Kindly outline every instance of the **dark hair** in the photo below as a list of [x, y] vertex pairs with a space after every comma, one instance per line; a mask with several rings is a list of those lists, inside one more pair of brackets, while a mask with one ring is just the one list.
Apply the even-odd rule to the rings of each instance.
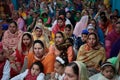
[[33, 46], [37, 43], [38, 43], [44, 48], [45, 47], [42, 41], [40, 40], [35, 40], [33, 44]]
[[105, 12], [100, 12], [100, 17], [105, 16], [106, 16]]
[[66, 14], [68, 13], [72, 14], [71, 11], [67, 11]]
[[72, 29], [72, 25], [71, 24], [67, 24], [65, 27], [65, 28], [69, 28], [71, 30]]
[[117, 12], [117, 14], [119, 14], [119, 10], [117, 9], [113, 10]]
[[94, 46], [93, 47], [93, 48], [97, 46], [99, 43], [99, 39], [97, 33], [93, 32], [88, 34], [88, 39], [90, 35], [94, 35], [96, 40], [96, 42]]
[[48, 17], [48, 14], [45, 12], [40, 15], [43, 17]]
[[106, 16], [102, 16], [101, 19], [105, 24], [107, 21], [107, 17]]
[[58, 17], [57, 21], [60, 20], [64, 21], [65, 20], [61, 17]]
[[79, 70], [78, 65], [74, 62], [70, 63], [66, 66], [72, 67], [74, 73], [78, 76], [79, 74]]
[[60, 34], [63, 38], [64, 39], [65, 38], [64, 34], [60, 31], [58, 31], [57, 33], [56, 31], [55, 37], [56, 39], [56, 34]]
[[18, 27], [17, 23], [15, 21], [11, 21], [10, 24], [13, 24], [11, 23], [15, 24], [16, 27]]
[[97, 25], [97, 23], [95, 19], [91, 19], [90, 23], [92, 21], [96, 22], [95, 23], [95, 29]]
[[43, 73], [44, 68], [42, 63], [39, 61], [34, 62], [31, 66], [30, 69], [34, 66], [32, 65], [38, 65], [41, 73], [42, 71]]
[[112, 63], [108, 62], [106, 62], [102, 64], [101, 68], [102, 72], [104, 70], [109, 66], [111, 66], [112, 70], [113, 68], [114, 74], [116, 72], [115, 68]]
[[116, 24], [120, 24], [120, 21], [119, 21], [117, 22], [116, 23]]
[[41, 19], [44, 24], [44, 21], [42, 17], [37, 20]]
[[64, 41], [67, 41], [68, 39], [69, 43], [71, 43], [73, 46], [74, 44], [74, 40], [72, 38], [68, 38]]

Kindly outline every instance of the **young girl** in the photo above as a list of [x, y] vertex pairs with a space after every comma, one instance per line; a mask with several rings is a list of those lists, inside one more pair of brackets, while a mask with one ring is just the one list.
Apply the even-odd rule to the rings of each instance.
[[116, 76], [116, 72], [115, 68], [112, 63], [108, 62], [105, 62], [101, 67], [101, 73], [99, 73], [91, 77], [90, 76], [90, 80], [119, 80], [117, 74]]
[[65, 67], [68, 63], [68, 59], [67, 58], [66, 53], [62, 53], [63, 55], [56, 57], [56, 62], [55, 60], [54, 69], [56, 71], [51, 74], [51, 79], [49, 80], [63, 80], [64, 75], [64, 71]]
[[44, 74], [42, 73], [43, 71], [43, 66], [41, 62], [39, 61], [37, 61], [33, 63], [30, 69], [28, 69], [24, 72], [12, 78], [11, 80], [44, 80]]
[[10, 62], [9, 61], [5, 59], [3, 48], [3, 46], [1, 42], [0, 43], [0, 80], [9, 80], [10, 76]]

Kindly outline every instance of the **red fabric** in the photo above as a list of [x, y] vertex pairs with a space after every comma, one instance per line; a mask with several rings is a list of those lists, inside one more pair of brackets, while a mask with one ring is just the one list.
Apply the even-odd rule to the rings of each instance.
[[11, 78], [19, 74], [19, 73], [12, 68], [10, 70], [10, 76]]
[[22, 64], [23, 66], [24, 60], [25, 55], [24, 55], [17, 50], [16, 51], [16, 58], [17, 56], [16, 62], [20, 62], [22, 67]]
[[12, 68], [11, 67], [10, 73], [11, 75], [9, 76], [13, 77], [17, 75], [18, 75], [18, 74], [22, 67], [24, 62], [24, 57], [26, 56], [20, 53], [19, 52], [16, 48], [16, 53], [13, 55], [16, 57], [14, 62], [13, 60], [14, 63], [10, 63], [13, 64], [19, 63], [20, 65], [21, 66], [16, 68], [18, 68], [18, 71], [17, 71]]
[[32, 76], [31, 72], [29, 71], [31, 70], [29, 70], [27, 75], [24, 80], [37, 80], [37, 76], [39, 75]]
[[6, 60], [2, 61], [0, 61], [0, 80], [1, 80], [3, 73], [3, 71]]
[[53, 33], [56, 34], [56, 32], [60, 31], [64, 31], [65, 26], [65, 22], [62, 27], [61, 25], [61, 28], [57, 23], [55, 26], [52, 30]]

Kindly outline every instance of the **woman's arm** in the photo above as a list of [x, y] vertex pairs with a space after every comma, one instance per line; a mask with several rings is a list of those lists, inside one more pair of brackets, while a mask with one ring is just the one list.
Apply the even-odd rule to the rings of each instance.
[[28, 72], [28, 68], [26, 71], [16, 76], [9, 80], [23, 80], [26, 76]]

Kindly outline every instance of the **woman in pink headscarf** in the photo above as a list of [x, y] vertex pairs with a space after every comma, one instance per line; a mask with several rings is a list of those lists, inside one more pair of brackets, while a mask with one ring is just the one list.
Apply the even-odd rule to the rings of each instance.
[[89, 17], [88, 15], [88, 11], [86, 10], [83, 11], [84, 15], [85, 16], [82, 16], [81, 20], [77, 23], [73, 32], [73, 34], [77, 37], [81, 35], [83, 28], [84, 30], [87, 26]]
[[8, 30], [5, 31], [3, 35], [2, 41], [4, 49], [9, 50], [15, 50], [18, 44], [20, 38], [23, 33], [22, 31], [18, 29], [17, 23], [14, 21], [12, 21], [9, 26]]

